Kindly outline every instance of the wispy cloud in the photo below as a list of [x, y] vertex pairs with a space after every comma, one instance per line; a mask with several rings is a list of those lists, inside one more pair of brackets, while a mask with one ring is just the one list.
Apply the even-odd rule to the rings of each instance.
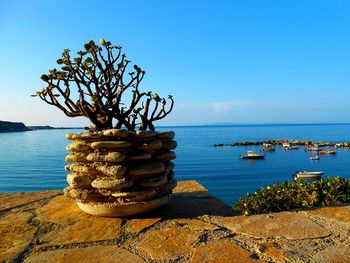
[[215, 113], [222, 114], [232, 113], [233, 112], [241, 109], [247, 107], [253, 106], [253, 105], [257, 103], [251, 100], [237, 100], [233, 101], [230, 101], [216, 102], [209, 104], [209, 108], [211, 108]]

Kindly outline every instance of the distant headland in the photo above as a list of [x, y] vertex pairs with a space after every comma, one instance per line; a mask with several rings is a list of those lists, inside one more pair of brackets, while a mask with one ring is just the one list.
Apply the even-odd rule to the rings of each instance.
[[27, 131], [31, 130], [23, 123], [21, 122], [14, 122], [4, 121], [0, 121], [0, 132], [14, 132], [23, 131]]
[[0, 121], [0, 133], [3, 132], [21, 132], [25, 131], [42, 130], [61, 129], [83, 129], [80, 127], [54, 127], [46, 125], [47, 126], [26, 126], [24, 123], [20, 122]]

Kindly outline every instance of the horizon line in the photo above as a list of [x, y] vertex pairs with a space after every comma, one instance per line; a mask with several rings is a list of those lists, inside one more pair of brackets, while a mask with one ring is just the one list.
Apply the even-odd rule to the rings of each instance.
[[[163, 125], [157, 126], [158, 128], [177, 127], [213, 127], [244, 126], [297, 126], [318, 125], [350, 125], [350, 122], [320, 122], [318, 123], [227, 123], [209, 124], [205, 124], [183, 125]], [[39, 125], [26, 125], [27, 127], [48, 126], [53, 128], [66, 129], [84, 129], [85, 127], [84, 126], [78, 127], [80, 126], [63, 126]]]

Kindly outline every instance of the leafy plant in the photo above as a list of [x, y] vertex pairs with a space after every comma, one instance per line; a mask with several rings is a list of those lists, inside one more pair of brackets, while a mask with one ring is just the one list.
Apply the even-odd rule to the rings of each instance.
[[322, 179], [309, 183], [303, 183], [299, 180], [292, 182], [286, 181], [282, 183], [276, 183], [261, 189], [254, 193], [255, 194], [247, 193], [247, 197], [241, 197], [238, 201], [233, 204], [234, 209], [239, 211], [246, 215], [282, 211], [300, 208], [308, 208], [320, 206], [350, 203], [350, 180], [338, 177], [329, 177], [324, 180]]
[[[174, 104], [172, 96], [168, 95], [168, 100], [160, 97], [157, 93], [147, 92], [140, 92], [139, 87], [140, 83], [144, 77], [145, 73], [140, 67], [134, 64], [133, 71], [127, 73], [127, 69], [130, 62], [122, 52], [122, 47], [113, 45], [108, 41], [100, 39], [100, 47], [92, 40], [85, 44], [83, 51], [78, 51], [76, 57], [72, 58], [69, 49], [65, 49], [56, 63], [62, 68], [49, 70], [49, 74], [42, 74], [41, 79], [46, 83], [46, 87], [31, 96], [37, 96], [47, 103], [56, 107], [63, 111], [69, 117], [85, 116], [94, 124], [96, 130], [102, 130], [112, 128], [119, 128], [124, 127], [131, 131], [135, 130], [138, 125], [140, 130], [155, 129], [153, 122], [157, 121], [165, 117], [172, 111]], [[76, 90], [76, 94], [71, 92]]]

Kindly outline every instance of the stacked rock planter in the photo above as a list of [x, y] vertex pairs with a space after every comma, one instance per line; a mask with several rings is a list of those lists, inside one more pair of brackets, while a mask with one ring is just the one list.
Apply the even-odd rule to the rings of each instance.
[[91, 215], [115, 217], [133, 215], [147, 212], [158, 208], [168, 203], [172, 190], [176, 185], [173, 169], [175, 165], [170, 161], [177, 157], [172, 150], [176, 148], [177, 144], [173, 139], [175, 135], [174, 132], [165, 132], [143, 131], [130, 132], [126, 130], [116, 129], [112, 129], [99, 132], [91, 132], [76, 134], [67, 134], [66, 138], [74, 142], [66, 147], [70, 153], [66, 158], [66, 162], [70, 162], [74, 164], [66, 165], [65, 169], [70, 172], [67, 176], [68, 186], [64, 191], [66, 196], [74, 198], [81, 210]]

